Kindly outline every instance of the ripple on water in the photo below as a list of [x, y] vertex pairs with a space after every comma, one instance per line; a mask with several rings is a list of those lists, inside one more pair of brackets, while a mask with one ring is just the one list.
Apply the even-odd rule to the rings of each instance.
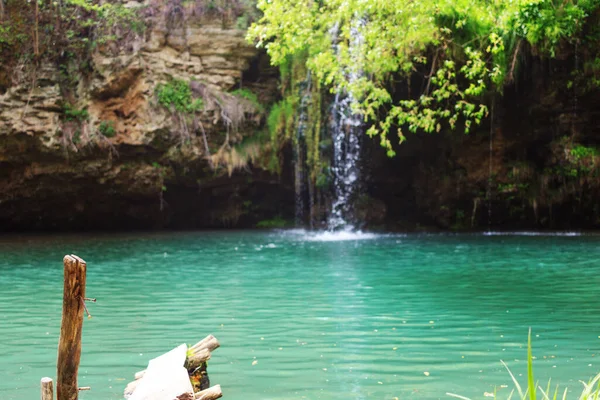
[[520, 380], [526, 372], [526, 338], [528, 327], [533, 327], [536, 378], [576, 386], [595, 372], [600, 346], [595, 318], [600, 310], [599, 236], [587, 235], [573, 239], [558, 236], [410, 235], [383, 235], [355, 232], [317, 232], [299, 231], [162, 234], [54, 240], [52, 246], [31, 240], [24, 245], [0, 241], [0, 400], [18, 400], [37, 396], [40, 377], [54, 373], [62, 296], [61, 255], [74, 252], [88, 261], [87, 293], [99, 300], [89, 308], [94, 317], [84, 322], [80, 385], [93, 387], [80, 400], [121, 400], [123, 388], [135, 371], [143, 369], [149, 359], [184, 342], [191, 344], [212, 332], [222, 344], [209, 363], [211, 382], [221, 384], [228, 398], [245, 400], [406, 398], [439, 399], [450, 391], [477, 399], [497, 386], [512, 383], [499, 361], [503, 358]]

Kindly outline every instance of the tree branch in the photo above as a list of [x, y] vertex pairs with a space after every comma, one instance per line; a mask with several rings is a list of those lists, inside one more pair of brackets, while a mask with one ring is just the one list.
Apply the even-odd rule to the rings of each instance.
[[431, 81], [431, 79], [434, 73], [439, 53], [439, 49], [437, 49], [433, 59], [432, 66], [430, 72], [427, 77], [428, 79], [428, 81], [425, 90], [425, 92], [426, 96], [429, 92]]
[[510, 83], [514, 81], [514, 73], [516, 66], [517, 57], [520, 50], [522, 44], [522, 40], [519, 40], [519, 41], [517, 45], [513, 54], [510, 71], [508, 75], [508, 83]]

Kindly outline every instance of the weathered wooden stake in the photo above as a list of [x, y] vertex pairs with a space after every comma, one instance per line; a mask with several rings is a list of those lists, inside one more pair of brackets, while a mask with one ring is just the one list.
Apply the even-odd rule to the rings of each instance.
[[86, 279], [86, 262], [75, 255], [66, 255], [63, 260], [64, 264], [64, 287], [62, 320], [58, 350], [57, 373], [57, 400], [77, 400], [79, 389], [77, 382], [77, 377], [81, 353], [81, 343]]
[[47, 377], [43, 377], [41, 380], [41, 400], [53, 400], [53, 381], [51, 378]]

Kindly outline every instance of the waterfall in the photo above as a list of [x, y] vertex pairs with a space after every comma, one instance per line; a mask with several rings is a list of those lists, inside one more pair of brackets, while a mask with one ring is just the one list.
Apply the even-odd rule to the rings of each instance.
[[308, 125], [308, 106], [310, 102], [310, 91], [306, 89], [309, 85], [310, 79], [310, 75], [308, 75], [305, 82], [301, 83], [299, 90], [301, 98], [298, 113], [298, 117], [296, 129], [296, 136], [294, 139], [294, 168], [295, 202], [295, 224], [298, 228], [304, 226], [306, 222], [305, 213], [307, 209], [307, 188], [306, 153], [306, 138], [305, 136]]
[[[345, 91], [341, 91], [336, 94], [331, 109], [331, 122], [329, 128], [332, 134], [333, 148], [333, 155], [331, 169], [333, 176], [334, 196], [331, 213], [328, 219], [328, 229], [333, 230], [354, 230], [353, 214], [352, 205], [360, 191], [360, 169], [359, 164], [361, 152], [361, 140], [364, 129], [362, 117], [352, 112], [352, 104], [355, 100], [351, 94]], [[364, 40], [359, 29], [366, 22], [360, 18], [353, 21], [351, 31], [352, 39], [349, 50], [352, 57]], [[361, 71], [348, 71], [347, 78], [351, 83], [364, 75]], [[338, 26], [332, 30], [334, 46], [337, 47], [336, 42]]]
[[489, 155], [488, 153], [489, 161], [488, 181], [487, 184], [486, 197], [488, 208], [488, 232], [491, 232], [492, 220], [492, 195], [493, 173], [493, 145], [494, 123], [495, 99], [496, 98], [492, 98], [492, 103], [490, 119], [489, 148]]
[[330, 128], [332, 133], [333, 145], [332, 171], [333, 175], [334, 195], [331, 213], [327, 223], [330, 230], [353, 230], [352, 217], [352, 203], [358, 191], [360, 171], [359, 164], [361, 148], [360, 143], [360, 135], [364, 132], [361, 118], [352, 113], [351, 106], [353, 99], [351, 95], [344, 93], [338, 93], [332, 105], [332, 115]]
[[304, 196], [305, 190], [304, 191], [305, 183], [305, 162], [304, 141], [300, 134], [298, 129], [298, 135], [294, 147], [294, 164], [295, 208], [295, 223], [296, 227], [301, 227], [304, 225], [306, 204]]

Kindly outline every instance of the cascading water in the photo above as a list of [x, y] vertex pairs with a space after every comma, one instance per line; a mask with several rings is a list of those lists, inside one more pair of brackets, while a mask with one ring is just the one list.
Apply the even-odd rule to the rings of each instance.
[[307, 184], [306, 163], [306, 133], [308, 122], [308, 105], [310, 102], [310, 91], [306, 89], [309, 85], [310, 79], [310, 75], [308, 75], [306, 81], [300, 85], [300, 93], [301, 99], [298, 114], [299, 115], [296, 130], [296, 136], [294, 142], [294, 168], [295, 190], [295, 224], [298, 228], [304, 226], [306, 221], [305, 214], [307, 207], [307, 192], [306, 188]]
[[332, 106], [331, 130], [333, 137], [333, 155], [332, 166], [334, 190], [334, 199], [330, 216], [328, 220], [328, 227], [332, 230], [353, 230], [354, 226], [351, 222], [352, 216], [352, 210], [351, 203], [358, 191], [359, 179], [359, 164], [361, 148], [360, 143], [360, 136], [363, 131], [362, 119], [352, 113], [351, 106], [353, 99], [351, 95], [338, 93]]
[[[343, 230], [350, 231], [355, 229], [352, 219], [352, 204], [359, 192], [360, 184], [360, 168], [359, 164], [361, 152], [361, 138], [364, 130], [361, 116], [354, 114], [352, 110], [352, 105], [355, 100], [350, 93], [343, 91], [337, 93], [331, 108], [331, 118], [330, 129], [332, 134], [333, 148], [332, 171], [333, 175], [334, 195], [331, 213], [328, 219], [328, 230]], [[363, 38], [359, 28], [366, 22], [362, 19], [357, 19], [352, 23], [351, 34], [352, 38], [349, 51], [352, 56], [363, 42]], [[351, 84], [362, 76], [362, 71], [348, 71], [347, 77]], [[337, 42], [337, 26], [332, 31], [333, 42]]]
[[305, 218], [304, 214], [306, 208], [304, 196], [305, 177], [304, 158], [305, 158], [304, 151], [304, 141], [299, 132], [294, 147], [294, 160], [295, 198], [295, 223], [296, 227], [303, 227]]

